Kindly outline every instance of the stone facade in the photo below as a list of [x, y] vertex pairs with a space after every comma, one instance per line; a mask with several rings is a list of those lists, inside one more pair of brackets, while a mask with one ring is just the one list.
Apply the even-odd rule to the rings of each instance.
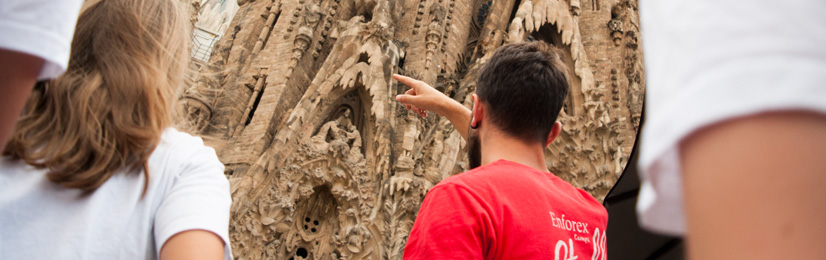
[[572, 90], [560, 118], [564, 126], [560, 137], [546, 150], [547, 166], [558, 176], [602, 199], [621, 174], [632, 148], [641, 113], [644, 81], [635, 0], [347, 0], [238, 0], [239, 9], [214, 48], [208, 62], [197, 63], [200, 72], [182, 100], [190, 126], [215, 148], [226, 167], [233, 198], [230, 229], [232, 246], [237, 259], [399, 259], [425, 193], [443, 178], [468, 170], [464, 141], [446, 119], [435, 116], [421, 118], [407, 111], [392, 98], [407, 89], [390, 78], [394, 72], [421, 79], [469, 107], [479, 69], [497, 47], [510, 42], [543, 40], [562, 48], [570, 70]]

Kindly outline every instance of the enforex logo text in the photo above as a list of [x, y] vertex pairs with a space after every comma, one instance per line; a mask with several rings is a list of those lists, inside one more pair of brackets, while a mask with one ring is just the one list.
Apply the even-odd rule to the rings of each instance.
[[[557, 241], [554, 252], [555, 260], [580, 260], [578, 256], [575, 253], [573, 240], [583, 241], [585, 244], [592, 242], [593, 250], [591, 260], [607, 260], [606, 245], [606, 234], [604, 230], [600, 230], [598, 227], [593, 229], [593, 235], [590, 239], [587, 237], [574, 234], [575, 239], [561, 240]], [[552, 225], [557, 228], [568, 231], [573, 231], [582, 234], [590, 234], [588, 227], [588, 223], [578, 221], [570, 219], [566, 219], [564, 214], [557, 218], [554, 212], [549, 212], [552, 220]]]

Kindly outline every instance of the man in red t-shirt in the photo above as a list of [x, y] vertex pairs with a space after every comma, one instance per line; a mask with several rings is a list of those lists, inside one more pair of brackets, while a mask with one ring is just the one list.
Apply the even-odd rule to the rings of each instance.
[[556, 49], [542, 42], [507, 44], [499, 48], [482, 68], [477, 79], [477, 93], [472, 95], [473, 103], [472, 111], [423, 82], [400, 75], [393, 75], [397, 80], [412, 88], [395, 98], [407, 108], [426, 117], [426, 109], [448, 118], [460, 134], [467, 139], [469, 163], [472, 170], [447, 178], [431, 189], [425, 198], [411, 232], [404, 253], [406, 259], [605, 259], [607, 212], [601, 204], [587, 193], [570, 185], [548, 171], [544, 159], [544, 149], [560, 134], [561, 124], [556, 121], [568, 91], [567, 70]]

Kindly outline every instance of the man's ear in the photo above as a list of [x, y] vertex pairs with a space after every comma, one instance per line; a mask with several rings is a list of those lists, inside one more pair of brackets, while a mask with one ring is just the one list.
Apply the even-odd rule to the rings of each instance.
[[480, 100], [478, 96], [474, 93], [475, 94], [472, 94], [473, 105], [472, 110], [471, 127], [475, 129], [476, 128], [480, 125], [483, 119], [486, 115], [486, 113], [485, 115], [486, 109], [483, 104]]
[[546, 147], [556, 139], [561, 131], [562, 127], [562, 124], [559, 122], [555, 122], [548, 136], [547, 137], [545, 145]]

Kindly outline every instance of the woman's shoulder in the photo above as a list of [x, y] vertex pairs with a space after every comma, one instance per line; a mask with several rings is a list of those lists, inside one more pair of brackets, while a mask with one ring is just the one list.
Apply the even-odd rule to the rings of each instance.
[[201, 138], [186, 133], [173, 128], [167, 128], [163, 133], [160, 141], [150, 157], [149, 162], [150, 172], [159, 170], [167, 173], [171, 172], [179, 174], [193, 168], [208, 167], [223, 173], [223, 165], [218, 158], [216, 152], [212, 147], [206, 146]]
[[208, 151], [215, 155], [215, 149], [205, 145], [201, 137], [194, 136], [188, 133], [170, 127], [165, 129], [157, 146], [155, 152], [159, 151], [164, 152], [168, 150], [176, 153], [177, 154], [188, 154]]
[[198, 147], [205, 146], [203, 142], [202, 138], [194, 136], [188, 133], [180, 131], [172, 127], [169, 127], [162, 132], [161, 140], [159, 144], [159, 148], [162, 145], [185, 146], [191, 146]]

